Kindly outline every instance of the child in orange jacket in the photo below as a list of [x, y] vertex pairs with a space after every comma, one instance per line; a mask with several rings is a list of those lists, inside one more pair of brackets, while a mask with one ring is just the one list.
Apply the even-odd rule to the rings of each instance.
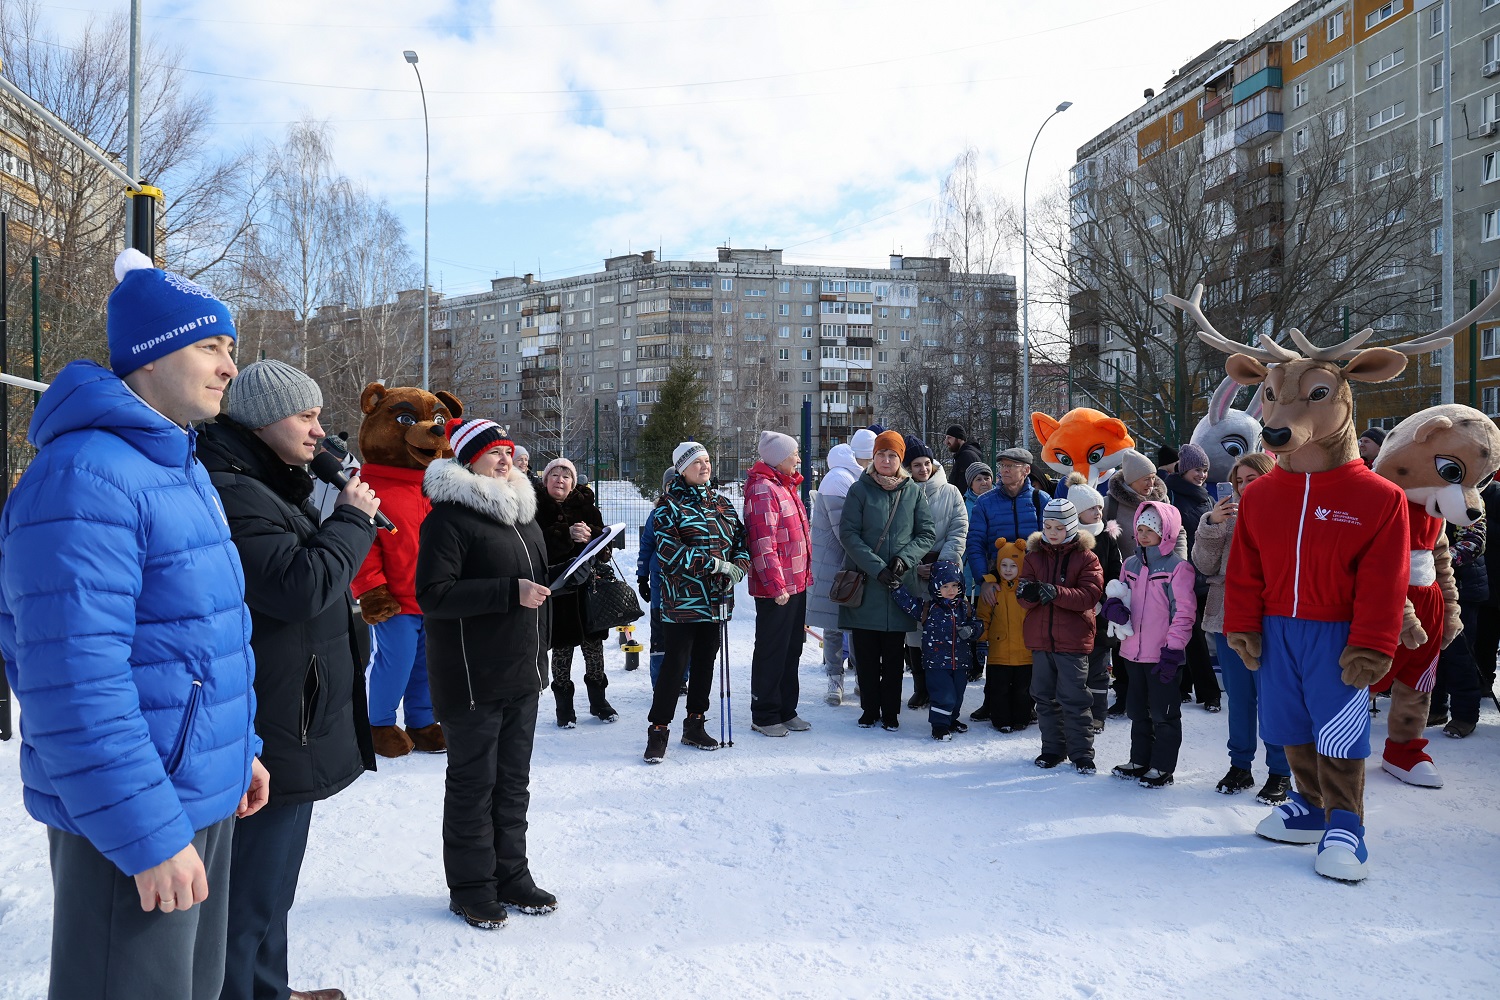
[[1016, 585], [1025, 556], [1026, 544], [1024, 540], [1010, 541], [1002, 538], [996, 541], [996, 556], [984, 581], [998, 583], [995, 605], [991, 605], [982, 600], [976, 602], [978, 615], [984, 626], [982, 638], [988, 649], [984, 704], [970, 715], [972, 720], [988, 721], [1002, 733], [1021, 732], [1030, 726], [1034, 704], [1030, 692], [1033, 659], [1024, 641], [1023, 628], [1025, 613], [1016, 598]]

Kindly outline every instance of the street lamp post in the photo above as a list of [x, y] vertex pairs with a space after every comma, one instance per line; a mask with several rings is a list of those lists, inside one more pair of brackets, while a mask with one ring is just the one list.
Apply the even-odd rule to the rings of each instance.
[[1028, 154], [1023, 181], [1023, 237], [1022, 250], [1023, 256], [1022, 341], [1023, 363], [1022, 380], [1023, 384], [1021, 424], [1017, 443], [1024, 445], [1029, 438], [1028, 429], [1030, 425], [1030, 352], [1029, 329], [1028, 230], [1027, 205], [1027, 191], [1029, 183], [1029, 169], [1035, 146], [1045, 125], [1055, 116], [1071, 107], [1072, 102], [1065, 101], [1059, 104], [1038, 129]]
[[430, 288], [429, 265], [430, 235], [430, 131], [424, 87], [418, 66], [418, 54], [412, 50], [404, 50], [404, 58], [413, 68], [418, 80], [424, 116], [424, 214], [422, 319], [423, 323], [422, 388], [430, 392]]
[[616, 400], [617, 412], [617, 443], [616, 466], [616, 474], [620, 479], [624, 479], [623, 467], [622, 444], [623, 416], [623, 397], [617, 396]]
[[742, 478], [741, 453], [741, 438], [742, 428], [737, 425], [735, 429], [736, 439], [736, 479]]
[[919, 387], [921, 395], [922, 405], [922, 439], [924, 446], [927, 442], [928, 419], [927, 406], [927, 395], [929, 387], [927, 383], [922, 383]]

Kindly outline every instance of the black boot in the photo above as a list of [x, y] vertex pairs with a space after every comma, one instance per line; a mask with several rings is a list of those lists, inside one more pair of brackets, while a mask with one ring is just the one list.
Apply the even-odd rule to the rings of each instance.
[[585, 677], [585, 683], [589, 699], [591, 715], [606, 723], [612, 723], [618, 719], [618, 715], [606, 699], [604, 692], [608, 685], [608, 680], [606, 676], [601, 675], [597, 678]]
[[913, 680], [914, 693], [907, 703], [907, 707], [911, 709], [918, 709], [927, 707], [930, 703], [924, 668], [918, 663], [912, 665], [911, 669]]
[[554, 912], [557, 908], [557, 898], [552, 894], [537, 887], [528, 876], [525, 882], [499, 891], [499, 902], [530, 915], [538, 915]]
[[649, 764], [657, 764], [663, 761], [666, 755], [670, 734], [669, 728], [665, 726], [651, 725], [648, 729], [648, 741], [644, 756], [645, 762]]
[[497, 901], [488, 901], [464, 904], [450, 900], [450, 911], [462, 917], [471, 926], [481, 929], [490, 930], [503, 926], [507, 913], [505, 906]]
[[681, 743], [706, 751], [712, 751], [718, 749], [721, 744], [706, 733], [705, 726], [706, 718], [702, 715], [689, 714], [685, 717], [681, 739]]
[[556, 700], [557, 727], [567, 729], [575, 728], [576, 720], [573, 704], [575, 685], [570, 681], [555, 681], [550, 685]]

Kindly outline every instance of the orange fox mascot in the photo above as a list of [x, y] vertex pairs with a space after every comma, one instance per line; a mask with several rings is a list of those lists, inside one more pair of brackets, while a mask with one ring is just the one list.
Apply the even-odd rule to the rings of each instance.
[[1135, 444], [1123, 422], [1092, 408], [1080, 407], [1068, 411], [1059, 421], [1041, 412], [1031, 413], [1033, 432], [1040, 443], [1042, 460], [1064, 479], [1071, 473], [1077, 472], [1084, 477], [1088, 485], [1095, 486], [1104, 472], [1117, 468], [1123, 460], [1123, 453]]

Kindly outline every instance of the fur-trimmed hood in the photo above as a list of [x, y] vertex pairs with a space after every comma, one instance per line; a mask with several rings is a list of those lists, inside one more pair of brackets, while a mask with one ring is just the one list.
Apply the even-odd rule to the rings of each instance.
[[[1096, 537], [1086, 531], [1080, 530], [1071, 542], [1065, 542], [1060, 548], [1070, 544], [1076, 544], [1081, 551], [1093, 551], [1097, 543]], [[1032, 534], [1027, 541], [1025, 549], [1029, 552], [1041, 551], [1043, 546], [1048, 544], [1043, 533], [1039, 531]]]
[[428, 466], [423, 478], [423, 492], [433, 502], [451, 502], [464, 506], [506, 525], [524, 524], [535, 520], [537, 505], [536, 493], [528, 476], [514, 467], [504, 478], [498, 479], [477, 475], [455, 459], [437, 459]]

